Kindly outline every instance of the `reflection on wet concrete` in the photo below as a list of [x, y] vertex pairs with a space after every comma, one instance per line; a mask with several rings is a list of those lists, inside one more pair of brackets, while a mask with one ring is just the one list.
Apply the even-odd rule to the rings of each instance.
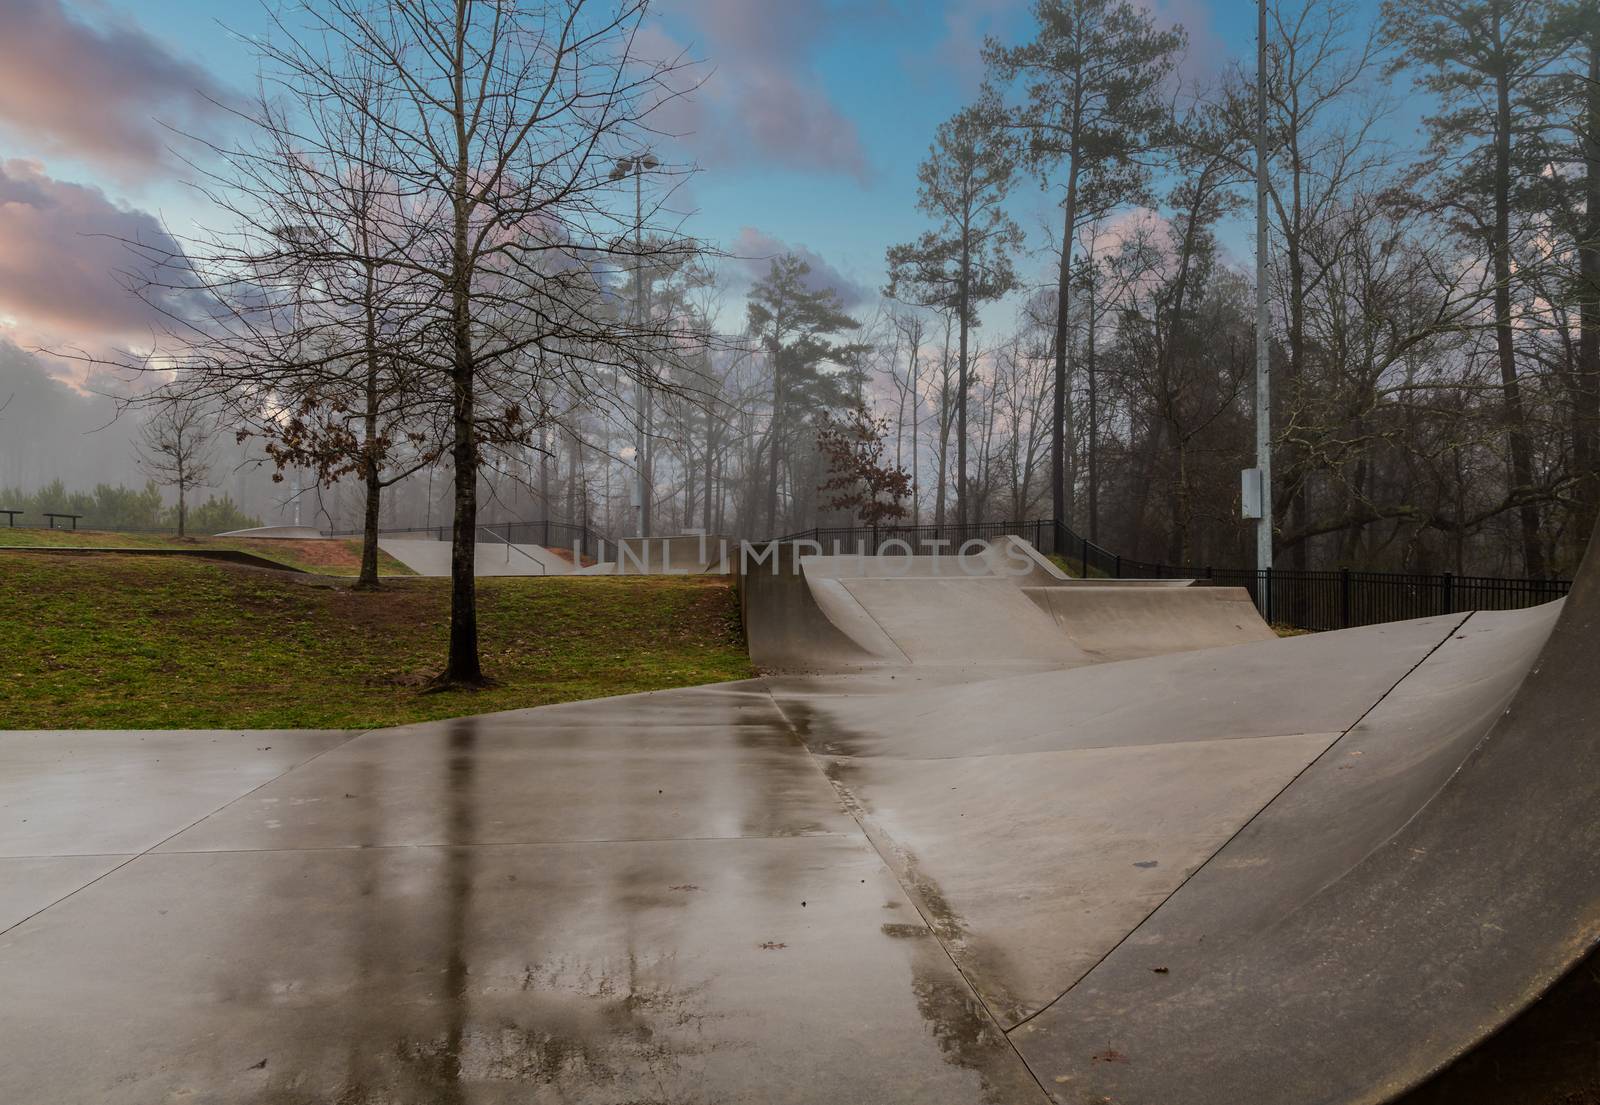
[[461, 1058], [463, 1035], [467, 1021], [467, 921], [471, 905], [473, 849], [468, 846], [476, 839], [476, 796], [473, 785], [476, 769], [476, 722], [470, 717], [456, 719], [448, 723], [449, 754], [445, 790], [447, 847], [445, 851], [444, 922], [444, 946], [446, 954], [442, 1000], [447, 1013], [447, 1027], [440, 1062], [439, 1080], [446, 1093], [440, 1105], [460, 1105], [463, 1101]]
[[[524, 1105], [713, 1105], [748, 1102], [1036, 1102], [1043, 1096], [769, 697], [740, 691], [600, 702], [591, 718], [575, 707], [464, 720], [366, 735], [273, 783], [16, 928], [0, 945], [0, 1102], [92, 1101], [99, 1105], [213, 1101], [257, 1105]], [[648, 839], [587, 839], [601, 829]]]

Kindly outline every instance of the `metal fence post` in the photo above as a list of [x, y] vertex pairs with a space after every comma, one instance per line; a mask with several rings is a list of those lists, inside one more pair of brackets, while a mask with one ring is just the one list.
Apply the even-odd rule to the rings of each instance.
[[1453, 614], [1455, 610], [1454, 585], [1454, 577], [1452, 572], [1446, 571], [1441, 578], [1441, 587], [1443, 610], [1443, 614]]
[[1274, 621], [1273, 582], [1273, 568], [1269, 566], [1264, 570], [1265, 606], [1265, 619], [1270, 626]]
[[1349, 628], [1351, 624], [1351, 581], [1349, 567], [1340, 567], [1340, 586], [1341, 628]]
[[1087, 538], [1082, 538], [1081, 555], [1081, 561], [1082, 565], [1081, 574], [1081, 578], [1087, 579], [1089, 575], [1088, 556], [1088, 542]]
[[1115, 557], [1115, 578], [1122, 578], [1122, 558], [1120, 554]]

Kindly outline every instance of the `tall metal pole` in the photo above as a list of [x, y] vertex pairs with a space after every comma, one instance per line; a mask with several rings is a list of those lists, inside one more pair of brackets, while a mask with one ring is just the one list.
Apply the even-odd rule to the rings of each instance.
[[1267, 274], [1268, 258], [1268, 176], [1266, 72], [1267, 66], [1267, 25], [1266, 0], [1258, 0], [1258, 41], [1256, 171], [1257, 212], [1256, 275], [1256, 464], [1259, 471], [1261, 505], [1257, 528], [1257, 570], [1271, 569], [1273, 557], [1273, 521], [1271, 463], [1271, 414], [1269, 372], [1269, 331]]

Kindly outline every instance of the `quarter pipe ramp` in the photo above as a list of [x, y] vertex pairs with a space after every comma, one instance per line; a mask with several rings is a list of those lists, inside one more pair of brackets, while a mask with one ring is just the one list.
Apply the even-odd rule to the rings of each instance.
[[[786, 591], [796, 634], [766, 664], [774, 698], [1047, 1094], [1064, 1105], [1355, 1105], [1442, 1103], [1450, 1071], [1539, 1004], [1561, 979], [1564, 1006], [1600, 936], [1600, 688], [1593, 662], [1600, 642], [1600, 566], [1592, 549], [1568, 600], [1524, 611], [1461, 614], [1278, 641], [1236, 590], [1200, 587], [1103, 587], [1045, 576], [939, 579], [798, 556]], [[859, 683], [861, 667], [911, 672], [967, 664], [962, 679]], [[1590, 1101], [1527, 1081], [1474, 1101]], [[753, 656], [772, 639], [760, 591], [748, 591]], [[1591, 1093], [1600, 1077], [1593, 1027], [1576, 1044]], [[873, 648], [860, 626], [881, 630]]]

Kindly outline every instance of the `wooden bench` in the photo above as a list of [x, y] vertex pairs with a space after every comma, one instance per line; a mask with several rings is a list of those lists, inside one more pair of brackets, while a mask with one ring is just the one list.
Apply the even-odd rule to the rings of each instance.
[[40, 512], [48, 519], [50, 519], [50, 527], [52, 530], [57, 529], [56, 519], [65, 518], [71, 519], [72, 524], [71, 528], [74, 532], [77, 527], [77, 522], [84, 515], [61, 512]]
[[8, 516], [8, 523], [11, 528], [15, 528], [15, 517], [25, 512], [19, 510], [5, 509], [0, 509], [0, 514], [4, 514]]

